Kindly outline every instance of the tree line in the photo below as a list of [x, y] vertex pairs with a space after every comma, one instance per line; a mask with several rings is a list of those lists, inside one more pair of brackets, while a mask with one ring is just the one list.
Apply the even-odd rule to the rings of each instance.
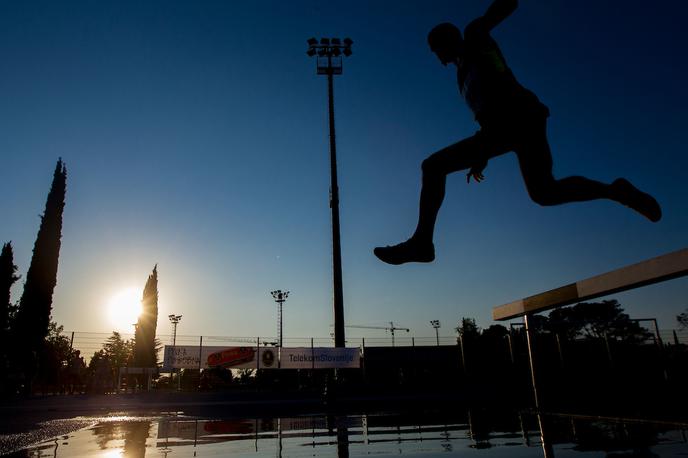
[[[63, 327], [52, 321], [52, 307], [53, 293], [56, 286], [66, 193], [67, 167], [60, 157], [57, 162], [38, 231], [20, 299], [14, 304], [11, 299], [11, 288], [21, 277], [15, 264], [12, 241], [3, 244], [0, 254], [0, 372], [0, 394], [33, 393], [36, 389], [60, 383], [73, 386], [84, 363], [78, 350], [73, 350], [71, 341], [63, 333]], [[143, 293], [142, 305], [143, 311], [138, 320], [134, 341], [125, 345], [131, 346], [131, 356], [127, 362], [138, 367], [153, 367], [157, 365], [156, 346], [155, 338], [158, 312], [157, 264], [146, 283]], [[108, 353], [109, 371], [122, 362], [118, 360], [110, 361]]]
[[[631, 318], [624, 310], [620, 303], [614, 299], [597, 302], [582, 302], [572, 306], [558, 308], [551, 311], [548, 316], [542, 315], [533, 315], [531, 319], [535, 331], [554, 334], [569, 340], [590, 339], [602, 339], [606, 338], [629, 343], [641, 343], [653, 338], [653, 333], [641, 325], [639, 321]], [[477, 326], [474, 319], [463, 317], [455, 329], [460, 338], [467, 339], [481, 337], [504, 337], [510, 332], [504, 325], [492, 325], [482, 330]], [[678, 315], [676, 319], [680, 328], [688, 328], [688, 311]]]

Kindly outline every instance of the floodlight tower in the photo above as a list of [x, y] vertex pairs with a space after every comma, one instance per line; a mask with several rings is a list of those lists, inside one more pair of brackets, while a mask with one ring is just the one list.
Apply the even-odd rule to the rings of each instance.
[[329, 121], [331, 186], [330, 191], [330, 205], [332, 216], [333, 264], [333, 296], [335, 347], [345, 347], [345, 342], [341, 253], [339, 210], [339, 195], [337, 175], [334, 106], [334, 97], [333, 76], [342, 74], [342, 55], [347, 57], [352, 54], [351, 47], [353, 42], [349, 37], [342, 40], [338, 38], [323, 38], [319, 41], [315, 38], [307, 40], [308, 46], [307, 55], [312, 57], [317, 55], [317, 75], [327, 75], [328, 81], [328, 99]]
[[181, 321], [182, 315], [178, 315], [170, 314], [168, 317], [170, 321], [173, 325], [174, 326], [173, 341], [173, 346], [176, 347], [176, 338], [177, 326], [180, 321]]
[[279, 343], [279, 347], [282, 348], [283, 344], [283, 317], [282, 308], [283, 304], [286, 300], [289, 294], [289, 291], [274, 290], [276, 291], [271, 291], [271, 294], [278, 305], [278, 321]]
[[438, 320], [431, 320], [430, 322], [431, 326], [435, 329], [436, 334], [436, 338], [437, 346], [439, 346], [439, 337], [438, 330], [440, 327], [440, 321]]

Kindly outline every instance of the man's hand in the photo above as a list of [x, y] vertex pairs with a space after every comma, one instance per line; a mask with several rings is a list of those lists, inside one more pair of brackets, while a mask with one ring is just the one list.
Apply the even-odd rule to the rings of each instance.
[[467, 174], [467, 183], [470, 183], [471, 176], [477, 184], [485, 179], [483, 172], [487, 165], [486, 161], [475, 165], [471, 168]]
[[492, 4], [488, 8], [486, 12], [482, 17], [484, 24], [488, 31], [491, 30], [514, 12], [518, 6], [518, 0], [494, 0]]
[[470, 183], [471, 176], [474, 180], [477, 184], [484, 180], [484, 176], [482, 173], [478, 172], [474, 172], [471, 170], [467, 175], [467, 183]]

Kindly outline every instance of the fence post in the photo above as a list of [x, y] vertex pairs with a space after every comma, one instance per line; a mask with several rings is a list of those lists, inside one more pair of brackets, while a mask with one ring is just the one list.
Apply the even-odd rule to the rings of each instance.
[[256, 337], [256, 346], [257, 344], [256, 353], [256, 363], [255, 386], [255, 391], [258, 392], [260, 391], [260, 379], [259, 374], [261, 358], [260, 357], [260, 337]]
[[256, 341], [257, 341], [256, 361], [257, 362], [256, 371], [256, 378], [258, 375], [258, 371], [260, 368], [260, 337], [257, 337]]
[[656, 340], [657, 344], [661, 347], [663, 347], [663, 342], [660, 335], [658, 327], [657, 320], [656, 319], [652, 319], [654, 327], [655, 334], [656, 336]]
[[201, 371], [202, 369], [203, 364], [202, 355], [203, 341], [203, 337], [201, 334], [199, 344], [199, 385], [197, 389], [200, 390]]
[[[315, 368], [314, 348], [314, 340], [315, 339], [311, 338], [311, 348], [312, 366], [312, 370], [316, 369]], [[314, 374], [315, 373], [311, 374], [314, 375]]]
[[464, 348], [464, 341], [462, 335], [459, 335], [458, 341], [460, 346], [460, 350], [462, 365], [463, 370], [464, 374], [467, 374], [466, 360]]
[[660, 360], [662, 361], [662, 369], [664, 380], [668, 381], [669, 378], [667, 366], [667, 359], [664, 353], [664, 345], [660, 335], [658, 326], [656, 318], [652, 319], [654, 327], [656, 338], [656, 343], [658, 347]]
[[613, 369], [614, 365], [611, 349], [611, 348], [609, 340], [608, 335], [606, 332], [604, 335], [604, 339], [608, 358], [610, 365], [611, 369], [612, 367]]
[[366, 366], [365, 355], [365, 338], [362, 338], [362, 352], [361, 350], [362, 356], [362, 365], [363, 379], [367, 386]]
[[563, 369], [565, 368], [565, 364], [564, 359], [561, 342], [560, 334], [556, 333], [555, 335], [556, 339], [558, 353], [561, 367]]
[[515, 363], [515, 358], [513, 348], [512, 336], [512, 332], [510, 328], [508, 335], [506, 335], [508, 344], [508, 348], [512, 365], [516, 364]]
[[528, 352], [533, 390], [536, 411], [539, 413], [541, 405], [538, 390], [539, 392], [536, 374], [536, 368], [534, 344], [534, 331], [530, 325], [530, 321], [533, 315], [527, 314], [523, 316], [527, 341]]

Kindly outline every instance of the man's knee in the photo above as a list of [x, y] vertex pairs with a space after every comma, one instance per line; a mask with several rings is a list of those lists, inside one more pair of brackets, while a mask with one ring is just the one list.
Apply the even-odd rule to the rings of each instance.
[[536, 203], [542, 206], [550, 206], [559, 204], [560, 200], [555, 185], [550, 185], [540, 184], [542, 185], [528, 186], [528, 192], [531, 199]]
[[445, 176], [453, 171], [450, 163], [447, 162], [446, 155], [441, 154], [442, 152], [432, 154], [423, 160], [420, 167], [423, 172], [423, 176]]
[[441, 169], [440, 162], [435, 156], [436, 155], [431, 155], [422, 162], [421, 166], [422, 172], [424, 176], [437, 175], [442, 173]]

